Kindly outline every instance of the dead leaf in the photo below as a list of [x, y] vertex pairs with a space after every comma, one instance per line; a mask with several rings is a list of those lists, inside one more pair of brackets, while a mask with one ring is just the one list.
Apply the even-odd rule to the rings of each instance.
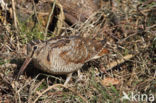
[[105, 86], [118, 85], [119, 84], [119, 80], [115, 78], [111, 78], [107, 77], [109, 78], [104, 78], [101, 82], [102, 85]]

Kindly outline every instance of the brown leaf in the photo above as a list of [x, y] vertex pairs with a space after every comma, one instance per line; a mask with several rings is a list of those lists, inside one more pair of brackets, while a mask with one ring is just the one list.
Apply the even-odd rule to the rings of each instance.
[[107, 77], [109, 78], [104, 78], [101, 82], [102, 85], [105, 86], [118, 85], [119, 84], [119, 80], [115, 78], [111, 78]]

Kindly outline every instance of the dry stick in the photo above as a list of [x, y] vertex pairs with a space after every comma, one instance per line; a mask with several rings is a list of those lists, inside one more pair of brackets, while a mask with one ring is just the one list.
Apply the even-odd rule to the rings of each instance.
[[37, 79], [33, 80], [33, 81], [30, 87], [29, 92], [28, 99], [28, 103], [32, 103], [32, 95], [36, 90], [44, 81], [44, 79], [42, 79], [39, 83], [38, 82], [36, 86], [35, 84], [35, 80]]
[[[14, 80], [11, 84], [11, 86], [13, 89], [14, 93], [15, 103], [20, 103], [21, 103], [21, 99], [20, 94], [17, 89], [17, 84]], [[18, 101], [19, 102], [17, 102], [17, 101]], [[0, 103], [1, 103], [1, 102], [0, 101]]]
[[45, 93], [50, 90], [56, 87], [60, 86], [69, 90], [75, 94], [76, 94], [84, 101], [86, 102], [84, 103], [88, 103], [88, 101], [82, 96], [80, 94], [69, 88], [68, 88], [61, 84], [55, 84], [51, 86], [50, 86], [45, 90], [41, 93], [39, 93], [38, 97], [35, 99], [33, 103], [36, 103], [39, 98]]
[[106, 69], [107, 71], [110, 70], [118, 65], [123, 63], [128, 60], [129, 60], [135, 56], [131, 54], [129, 54], [127, 55], [122, 58], [112, 62], [110, 64], [106, 65], [106, 68], [103, 68], [102, 70], [104, 73]]
[[15, 2], [16, 1], [12, 0], [12, 8], [14, 20], [14, 25], [17, 30], [17, 20], [15, 8]]
[[[24, 12], [24, 13], [28, 13], [31, 14], [35, 12], [31, 10], [28, 10], [24, 8], [19, 5], [17, 5], [17, 8]], [[36, 10], [36, 14], [39, 14], [43, 16], [46, 16], [50, 13], [46, 12], [37, 12]], [[33, 2], [34, 2], [34, 1], [33, 0]]]
[[43, 39], [46, 39], [48, 30], [49, 25], [51, 20], [52, 14], [53, 14], [56, 2], [56, 0], [54, 0], [54, 1], [51, 12], [49, 16], [48, 20], [45, 31], [45, 38]]
[[36, 17], [38, 23], [40, 27], [42, 27], [37, 15], [36, 5], [35, 4], [34, 0], [32, 0], [34, 8], [34, 13]]
[[153, 25], [145, 28], [148, 29], [145, 31], [147, 31], [156, 27], [156, 24]]
[[[114, 67], [115, 67], [120, 64], [124, 63], [125, 61], [129, 60], [135, 56], [136, 55], [129, 54], [123, 57], [124, 58], [119, 59], [116, 61], [111, 62], [111, 63], [105, 66], [107, 67], [101, 70], [105, 72], [106, 68], [108, 68], [107, 71], [113, 68]], [[146, 27], [147, 31], [148, 30], [155, 27], [156, 25], [153, 25], [149, 27]], [[127, 37], [127, 38], [120, 42], [122, 42], [126, 40], [126, 39], [132, 36], [136, 35], [136, 33], [132, 35]]]

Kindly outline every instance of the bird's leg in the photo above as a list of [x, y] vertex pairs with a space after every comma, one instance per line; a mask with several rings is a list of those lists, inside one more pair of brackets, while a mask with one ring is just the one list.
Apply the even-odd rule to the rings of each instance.
[[78, 77], [81, 78], [81, 73], [80, 69], [76, 72], [78, 73]]
[[64, 84], [64, 86], [67, 86], [68, 82], [71, 80], [72, 74], [73, 73], [69, 73], [67, 76], [66, 80]]
[[80, 68], [77, 72], [78, 74], [78, 80], [77, 78], [76, 82], [83, 81], [83, 74], [81, 74]]

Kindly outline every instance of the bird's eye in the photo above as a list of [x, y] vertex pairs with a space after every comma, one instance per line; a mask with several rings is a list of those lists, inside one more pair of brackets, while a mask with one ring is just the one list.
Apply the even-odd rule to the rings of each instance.
[[37, 46], [34, 46], [33, 49], [36, 50], [37, 48]]

